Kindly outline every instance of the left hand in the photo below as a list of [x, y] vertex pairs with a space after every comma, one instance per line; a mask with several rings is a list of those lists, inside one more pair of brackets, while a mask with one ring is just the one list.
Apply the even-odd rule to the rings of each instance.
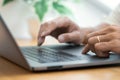
[[98, 56], [101, 57], [109, 57], [109, 52], [114, 52], [118, 54], [120, 54], [120, 26], [110, 25], [104, 28], [93, 32], [88, 34], [87, 37], [87, 43], [83, 51], [83, 54], [85, 54], [91, 50], [93, 52]]

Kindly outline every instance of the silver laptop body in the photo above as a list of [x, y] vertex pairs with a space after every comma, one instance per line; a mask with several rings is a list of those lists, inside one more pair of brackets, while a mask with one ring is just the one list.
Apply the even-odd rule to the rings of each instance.
[[42, 46], [40, 47], [36, 46], [22, 47], [18, 47], [18, 46], [15, 42], [15, 41], [9, 31], [2, 17], [0, 17], [0, 56], [1, 56], [18, 65], [27, 69], [31, 71], [36, 71], [53, 70], [58, 70], [72, 68], [82, 67], [95, 66], [102, 65], [115, 64], [120, 63], [120, 55], [115, 54], [111, 54], [109, 58], [101, 58], [97, 57], [94, 53], [90, 52], [86, 55], [81, 54], [81, 53], [83, 46], [78, 46], [70, 44], [55, 45], [47, 46]]

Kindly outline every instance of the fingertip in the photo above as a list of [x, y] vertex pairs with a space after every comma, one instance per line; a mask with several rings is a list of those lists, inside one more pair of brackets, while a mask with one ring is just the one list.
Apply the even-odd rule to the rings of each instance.
[[65, 42], [65, 39], [63, 35], [61, 35], [58, 37], [58, 41], [62, 43]]
[[44, 41], [44, 38], [39, 38], [38, 41], [38, 46], [41, 46]]
[[83, 48], [82, 54], [86, 54], [86, 52]]
[[87, 54], [87, 51], [88, 53], [90, 49], [89, 48], [88, 43], [83, 49], [82, 54]]
[[37, 46], [41, 46], [42, 45], [38, 43]]
[[37, 46], [41, 46], [42, 44], [41, 42], [40, 44], [39, 40]]
[[84, 48], [82, 52], [82, 54], [87, 54], [86, 48]]

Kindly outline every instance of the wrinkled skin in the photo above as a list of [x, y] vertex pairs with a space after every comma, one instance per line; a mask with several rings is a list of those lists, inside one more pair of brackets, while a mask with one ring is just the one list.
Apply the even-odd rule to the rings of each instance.
[[[100, 57], [109, 57], [109, 53], [112, 52], [114, 52], [120, 54], [120, 26], [112, 25], [107, 25], [106, 27], [99, 30], [93, 32], [87, 35], [87, 38], [88, 42], [83, 51], [84, 55], [85, 54], [89, 51], [91, 50], [91, 51], [95, 53]], [[97, 36], [99, 36], [100, 40], [100, 42], [98, 41]]]
[[44, 24], [41, 24], [38, 36], [38, 45], [42, 45], [45, 40], [45, 37], [49, 35], [55, 38], [61, 43], [69, 42], [72, 43], [79, 45], [79, 44], [83, 43], [85, 35], [90, 32], [88, 31], [90, 30], [80, 29], [78, 25], [71, 21], [69, 18], [65, 17], [60, 17], [58, 18], [57, 18], [51, 21], [43, 23]]
[[[55, 19], [44, 23], [40, 25], [40, 29], [38, 35], [38, 44], [39, 46], [43, 44], [45, 40], [46, 36], [50, 35], [51, 36], [55, 38], [61, 43], [70, 43], [68, 42], [73, 43], [79, 45], [82, 43], [83, 44], [85, 44], [84, 51], [83, 49], [83, 54], [85, 54], [90, 51], [94, 52], [97, 56], [102, 57], [109, 57], [109, 52], [114, 52], [119, 54], [120, 52], [120, 27], [115, 25], [104, 24], [104, 23], [100, 25], [96, 28], [95, 29], [93, 28], [90, 29], [88, 28], [85, 29], [81, 28], [76, 24], [68, 18], [66, 17], [59, 17]], [[97, 36], [99, 36], [100, 40], [100, 42], [98, 41]]]

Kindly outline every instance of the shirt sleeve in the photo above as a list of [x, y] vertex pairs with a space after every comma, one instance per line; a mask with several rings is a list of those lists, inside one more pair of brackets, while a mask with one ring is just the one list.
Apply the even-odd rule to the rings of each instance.
[[109, 16], [108, 14], [108, 16], [104, 22], [112, 25], [120, 25], [120, 3], [115, 10], [113, 10], [112, 14], [111, 12]]

